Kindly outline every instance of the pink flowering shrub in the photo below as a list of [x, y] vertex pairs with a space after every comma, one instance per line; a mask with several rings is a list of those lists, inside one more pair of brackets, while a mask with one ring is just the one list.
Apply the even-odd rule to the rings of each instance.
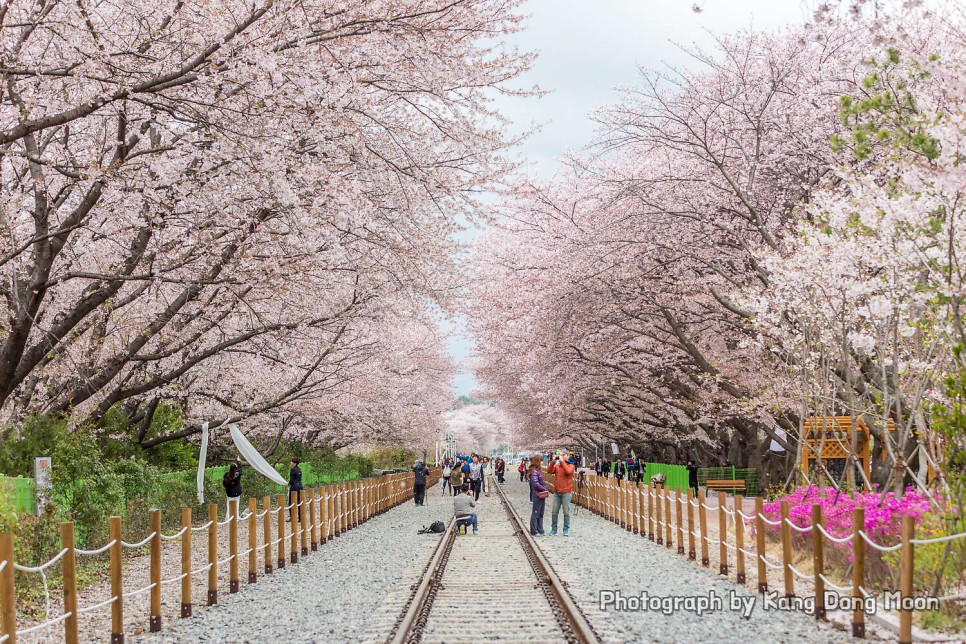
[[[900, 542], [902, 517], [909, 514], [918, 522], [920, 517], [937, 513], [937, 509], [927, 494], [914, 487], [908, 487], [900, 498], [892, 492], [881, 493], [874, 490], [858, 493], [837, 492], [832, 488], [819, 488], [812, 486], [802, 486], [787, 495], [763, 505], [763, 513], [769, 520], [779, 521], [781, 501], [789, 502], [789, 519], [797, 526], [804, 527], [811, 524], [812, 504], [821, 504], [824, 529], [836, 538], [844, 538], [852, 534], [853, 510], [859, 506], [865, 509], [865, 533], [876, 543], [883, 546], [891, 546]], [[839, 544], [825, 539], [825, 547], [827, 562], [844, 574], [853, 558], [851, 542]], [[878, 549], [866, 546], [866, 575], [869, 582], [884, 581], [888, 574], [887, 565]], [[791, 531], [796, 551], [811, 553], [812, 534]], [[769, 534], [779, 539], [779, 526], [765, 525]], [[943, 499], [936, 497], [941, 506]]]

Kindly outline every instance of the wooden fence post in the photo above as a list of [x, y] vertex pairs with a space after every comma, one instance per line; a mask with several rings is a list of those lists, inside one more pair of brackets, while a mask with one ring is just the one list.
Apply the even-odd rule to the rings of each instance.
[[292, 564], [298, 563], [298, 552], [299, 548], [298, 539], [298, 502], [299, 492], [295, 491], [290, 491], [289, 496], [289, 503], [292, 507], [288, 510], [290, 514], [291, 531], [290, 540], [290, 560]]
[[637, 499], [637, 509], [639, 533], [643, 538], [646, 538], [647, 531], [646, 522], [646, 502], [647, 486], [646, 484], [638, 490]]
[[654, 542], [654, 518], [653, 501], [655, 485], [652, 481], [648, 485], [647, 493], [648, 523], [648, 539]]
[[736, 580], [738, 584], [744, 584], [746, 580], [744, 544], [744, 520], [741, 514], [743, 511], [743, 495], [735, 495], [733, 506], [735, 514], [736, 562]]
[[217, 585], [218, 565], [217, 561], [218, 545], [218, 528], [217, 524], [218, 516], [218, 506], [215, 504], [209, 504], [208, 509], [208, 562], [209, 566], [208, 571], [208, 606], [217, 604]]
[[681, 495], [680, 488], [675, 488], [675, 498], [674, 502], [676, 510], [675, 512], [677, 528], [677, 541], [678, 545], [677, 550], [678, 554], [684, 555], [685, 551], [683, 529], [683, 513], [681, 505]]
[[785, 597], [795, 597], [794, 584], [794, 577], [791, 568], [792, 557], [791, 528], [789, 524], [789, 503], [783, 500], [780, 505], [780, 533], [782, 549], [782, 557]]
[[764, 559], [766, 551], [765, 548], [765, 525], [763, 517], [763, 500], [760, 496], [755, 498], [755, 522], [757, 562], [758, 592], [764, 594], [768, 590], [766, 565]]
[[852, 637], [865, 638], [864, 612], [861, 607], [865, 604], [861, 588], [864, 584], [865, 543], [858, 531], [864, 530], [864, 508], [856, 507], [853, 512], [853, 535], [852, 539], [853, 555], [853, 566], [852, 593], [855, 604], [852, 617]]
[[64, 623], [64, 635], [66, 644], [77, 644], [79, 640], [78, 627], [78, 607], [74, 523], [66, 522], [61, 524], [61, 544], [67, 551], [62, 559], [63, 581], [63, 591], [64, 613], [71, 613]]
[[701, 548], [701, 562], [704, 567], [708, 567], [710, 562], [708, 549], [707, 530], [707, 520], [705, 502], [705, 491], [699, 488], [698, 495], [698, 511], [700, 531], [699, 532], [699, 537]]
[[276, 512], [277, 514], [277, 568], [280, 570], [284, 568], [286, 563], [285, 558], [285, 524], [286, 518], [285, 514], [286, 500], [286, 495], [282, 494], [276, 496], [277, 506]]
[[6, 644], [16, 644], [16, 594], [14, 584], [14, 551], [13, 536], [11, 532], [0, 532], [0, 563], [5, 564], [0, 572], [0, 617], [0, 637], [7, 636]]
[[250, 552], [248, 554], [248, 583], [252, 584], [257, 582], [257, 505], [256, 499], [249, 497], [248, 508], [249, 513], [248, 520], [248, 547]]
[[662, 489], [663, 485], [658, 485], [656, 489], [657, 493], [655, 502], [656, 508], [656, 543], [659, 545], [663, 545], [664, 541], [663, 536], [662, 514], [663, 516], [662, 497]]
[[825, 594], [824, 569], [824, 539], [819, 527], [823, 523], [822, 506], [818, 504], [812, 504], [812, 538], [815, 597], [815, 619], [820, 620], [826, 620]]
[[319, 489], [320, 500], [319, 504], [320, 526], [320, 544], [324, 544], [328, 542], [329, 530], [329, 505], [330, 501], [327, 486], [323, 485]]
[[181, 526], [184, 531], [181, 536], [181, 571], [184, 576], [181, 580], [181, 607], [180, 614], [181, 618], [187, 618], [192, 616], [192, 578], [191, 574], [192, 558], [192, 510], [184, 507], [181, 512]]
[[695, 531], [694, 509], [693, 502], [693, 490], [689, 487], [686, 494], [687, 506], [688, 552], [688, 556], [689, 560], [696, 560]]
[[124, 644], [123, 599], [122, 556], [122, 533], [121, 516], [111, 516], [109, 522], [109, 536], [112, 543], [110, 550], [110, 581], [111, 595], [114, 600], [111, 605], [111, 613], [112, 631], [111, 640], [112, 644]]
[[150, 598], [149, 632], [160, 632], [162, 620], [161, 613], [161, 523], [160, 510], [152, 509], [149, 513], [150, 529], [153, 534], [150, 543], [150, 582], [153, 586], [149, 592]]
[[271, 531], [272, 518], [271, 514], [271, 500], [269, 495], [264, 495], [262, 502], [262, 509], [265, 514], [263, 516], [263, 542], [265, 546], [264, 551], [264, 572], [270, 575], [273, 571], [273, 559], [272, 555], [273, 549], [273, 545]]
[[308, 539], [311, 526], [306, 526], [308, 494], [309, 488], [298, 492], [299, 501], [297, 507], [299, 523], [301, 527], [300, 541], [301, 549], [301, 553], [303, 557], [307, 555], [309, 551], [308, 544]]
[[229, 563], [229, 592], [232, 594], [239, 592], [238, 531], [238, 519], [240, 512], [240, 496], [235, 503], [228, 503], [229, 511], [229, 554], [230, 558]]
[[342, 502], [342, 483], [336, 483], [334, 486], [333, 509], [333, 518], [334, 522], [332, 534], [333, 537], [337, 537], [341, 535], [342, 531], [342, 511], [343, 507]]
[[667, 548], [672, 548], [672, 531], [673, 527], [672, 523], [671, 502], [670, 488], [666, 484], [661, 487], [663, 487], [663, 491], [665, 506], [665, 515], [666, 533], [665, 544]]
[[722, 491], [718, 491], [718, 497], [719, 557], [719, 574], [727, 576], [728, 572], [728, 559], [726, 543], [727, 535], [726, 494]]
[[314, 552], [318, 550], [317, 529], [316, 494], [314, 488], [309, 488], [308, 491], [310, 538], [311, 550]]
[[[912, 542], [915, 534], [914, 520], [912, 516], [904, 515], [902, 521], [902, 537], [900, 553], [901, 557], [900, 562], [901, 567], [900, 576], [900, 588], [901, 598], [904, 603], [912, 601], [913, 593], [914, 553], [914, 546]], [[912, 644], [912, 610], [905, 608], [900, 608], [899, 617], [899, 644]]]

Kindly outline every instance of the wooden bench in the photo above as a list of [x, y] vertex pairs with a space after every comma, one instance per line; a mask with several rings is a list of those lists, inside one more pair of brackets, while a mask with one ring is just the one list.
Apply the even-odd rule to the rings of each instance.
[[706, 480], [706, 486], [708, 490], [719, 490], [723, 491], [728, 490], [733, 491], [745, 489], [745, 481], [741, 480]]

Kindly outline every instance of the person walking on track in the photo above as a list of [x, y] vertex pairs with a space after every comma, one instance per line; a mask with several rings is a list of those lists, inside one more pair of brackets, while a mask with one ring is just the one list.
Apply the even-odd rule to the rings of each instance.
[[549, 491], [543, 475], [541, 471], [542, 459], [541, 455], [535, 455], [531, 457], [529, 471], [529, 483], [531, 490], [533, 503], [531, 512], [530, 523], [530, 535], [544, 535], [543, 519], [546, 499], [549, 495]]
[[556, 535], [560, 510], [563, 508], [564, 519], [563, 528], [563, 536], [569, 536], [571, 513], [571, 500], [573, 489], [573, 476], [576, 469], [573, 456], [565, 459], [563, 454], [557, 454], [548, 467], [548, 473], [555, 476], [550, 536]]
[[526, 463], [527, 463], [526, 459], [521, 459], [520, 464], [519, 462], [518, 470], [521, 482], [524, 482], [527, 469]]
[[488, 458], [484, 458], [484, 487], [485, 495], [489, 497], [493, 487], [494, 465], [492, 460]]
[[479, 459], [478, 455], [474, 454], [472, 457], [472, 461], [469, 466], [469, 477], [475, 500], [478, 500], [481, 492], [483, 475], [483, 466]]
[[452, 471], [451, 459], [446, 458], [443, 465], [441, 476], [441, 495], [445, 495], [447, 492], [447, 486], [450, 485], [450, 479]]
[[458, 462], [453, 465], [451, 473], [451, 485], [452, 493], [454, 497], [460, 493], [460, 489], [463, 482], [463, 475]]
[[427, 477], [429, 474], [429, 469], [421, 461], [417, 460], [413, 468], [414, 476], [414, 499], [416, 506], [424, 506]]

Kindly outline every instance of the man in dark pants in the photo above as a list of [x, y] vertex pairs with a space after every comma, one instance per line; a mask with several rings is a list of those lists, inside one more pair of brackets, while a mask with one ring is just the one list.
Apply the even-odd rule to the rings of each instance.
[[414, 476], [414, 498], [415, 504], [420, 506], [424, 504], [427, 477], [429, 473], [429, 469], [420, 461], [417, 460], [413, 468]]
[[626, 474], [626, 465], [622, 459], [616, 459], [614, 463], [614, 474], [617, 481], [618, 486], [620, 486]]
[[698, 490], [698, 467], [693, 460], [689, 459], [686, 467], [689, 474], [689, 486], [693, 491], [694, 495], [697, 496]]

